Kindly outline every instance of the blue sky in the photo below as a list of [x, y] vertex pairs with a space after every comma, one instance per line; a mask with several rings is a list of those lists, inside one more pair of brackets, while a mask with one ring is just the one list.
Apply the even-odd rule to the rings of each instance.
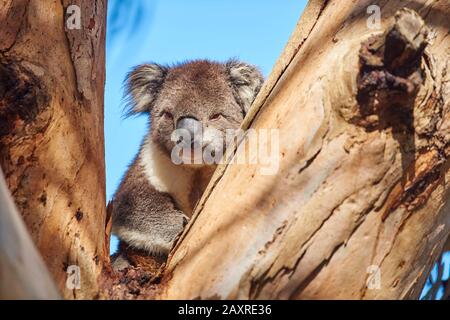
[[[137, 152], [140, 142], [146, 131], [148, 120], [144, 117], [122, 119], [123, 99], [123, 80], [126, 74], [133, 66], [150, 61], [165, 64], [171, 64], [191, 59], [204, 58], [222, 61], [235, 57], [259, 66], [265, 76], [269, 74], [273, 65], [282, 51], [304, 8], [307, 1], [245, 0], [108, 0], [107, 59], [106, 67], [107, 75], [105, 97], [106, 181], [107, 199], [111, 198], [129, 164]], [[449, 278], [450, 253], [448, 253], [444, 278]], [[116, 251], [117, 239], [113, 236], [111, 250]], [[431, 277], [437, 275], [437, 267]]]

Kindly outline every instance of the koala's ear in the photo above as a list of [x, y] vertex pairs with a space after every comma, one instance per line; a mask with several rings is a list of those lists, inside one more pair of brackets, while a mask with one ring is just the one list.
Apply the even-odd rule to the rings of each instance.
[[156, 99], [163, 84], [168, 71], [167, 67], [152, 63], [150, 64], [143, 64], [136, 67], [130, 72], [128, 73], [125, 81], [126, 89], [127, 104], [125, 110], [127, 116], [150, 111]]
[[243, 110], [244, 114], [246, 114], [252, 103], [262, 86], [264, 79], [261, 73], [258, 68], [252, 65], [235, 60], [231, 60], [226, 63], [227, 70], [235, 98]]

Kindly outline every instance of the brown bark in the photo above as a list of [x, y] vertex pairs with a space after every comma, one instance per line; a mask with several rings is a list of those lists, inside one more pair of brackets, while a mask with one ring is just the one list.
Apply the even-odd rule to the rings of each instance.
[[[7, 0], [0, 3], [0, 161], [10, 190], [34, 241], [42, 255], [64, 298], [92, 298], [98, 295], [98, 278], [108, 257], [104, 240], [105, 216], [105, 176], [103, 126], [103, 95], [105, 75], [105, 44], [106, 0], [72, 1]], [[66, 8], [71, 4], [81, 7], [81, 29], [66, 29]], [[81, 290], [70, 289], [66, 286], [67, 270], [70, 265], [78, 266], [80, 270]]]
[[[450, 230], [450, 136], [449, 43], [448, 24], [449, 4], [441, 1], [347, 1], [313, 1], [305, 11], [291, 40], [243, 125], [254, 129], [278, 128], [280, 136], [280, 168], [274, 177], [259, 174], [260, 165], [225, 164], [217, 170], [192, 219], [169, 260], [160, 298], [326, 299], [401, 299], [418, 297], [431, 267], [439, 254]], [[370, 4], [382, 7], [382, 31], [368, 30], [366, 9]], [[374, 269], [380, 276], [380, 287], [367, 284], [373, 280], [371, 273]], [[237, 148], [235, 157], [245, 152], [245, 138]], [[413, 9], [420, 14], [405, 10], [395, 13], [402, 7]], [[428, 33], [419, 14], [430, 28]]]

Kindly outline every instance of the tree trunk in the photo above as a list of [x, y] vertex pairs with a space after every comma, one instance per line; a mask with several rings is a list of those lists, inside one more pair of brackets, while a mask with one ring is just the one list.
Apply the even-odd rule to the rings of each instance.
[[[103, 97], [105, 74], [105, 44], [106, 0], [72, 1], [6, 0], [0, 3], [0, 164], [3, 169], [7, 183], [29, 231], [64, 298], [92, 298], [98, 295], [98, 280], [108, 256], [104, 235], [105, 221], [105, 177], [103, 123]], [[70, 276], [74, 277], [69, 284]]]
[[[418, 297], [431, 267], [439, 254], [450, 230], [450, 125], [449, 50], [449, 3], [441, 1], [311, 1], [286, 49], [253, 106], [244, 126], [255, 129], [279, 129], [279, 169], [275, 175], [262, 175], [264, 164], [225, 164], [217, 170], [192, 219], [169, 260], [159, 298], [320, 299], [401, 299]], [[366, 10], [371, 4], [381, 7], [381, 30], [368, 29]], [[246, 155], [247, 135], [238, 146], [233, 159]], [[260, 142], [258, 148], [265, 150], [274, 146]], [[414, 9], [419, 15], [410, 10], [396, 11], [403, 7]], [[420, 15], [430, 28], [428, 33]]]

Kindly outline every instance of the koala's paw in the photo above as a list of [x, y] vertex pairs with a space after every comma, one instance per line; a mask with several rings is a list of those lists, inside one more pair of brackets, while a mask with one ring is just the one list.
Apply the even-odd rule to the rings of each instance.
[[131, 266], [130, 262], [128, 260], [123, 254], [119, 253], [114, 255], [111, 258], [111, 264], [114, 271], [120, 271], [126, 269], [126, 268]]
[[113, 232], [122, 240], [130, 246], [136, 249], [142, 250], [153, 256], [167, 256], [172, 248], [177, 237], [184, 229], [189, 220], [189, 218], [183, 213], [179, 211], [175, 211], [163, 216], [156, 220], [144, 222], [137, 228], [126, 226], [115, 226]]
[[163, 255], [167, 256], [174, 245], [174, 243], [177, 238], [183, 231], [189, 220], [189, 219], [182, 211], [177, 211], [174, 216], [170, 217], [170, 223], [162, 225], [154, 231], [153, 236], [151, 240], [147, 246], [147, 251], [153, 255]]

